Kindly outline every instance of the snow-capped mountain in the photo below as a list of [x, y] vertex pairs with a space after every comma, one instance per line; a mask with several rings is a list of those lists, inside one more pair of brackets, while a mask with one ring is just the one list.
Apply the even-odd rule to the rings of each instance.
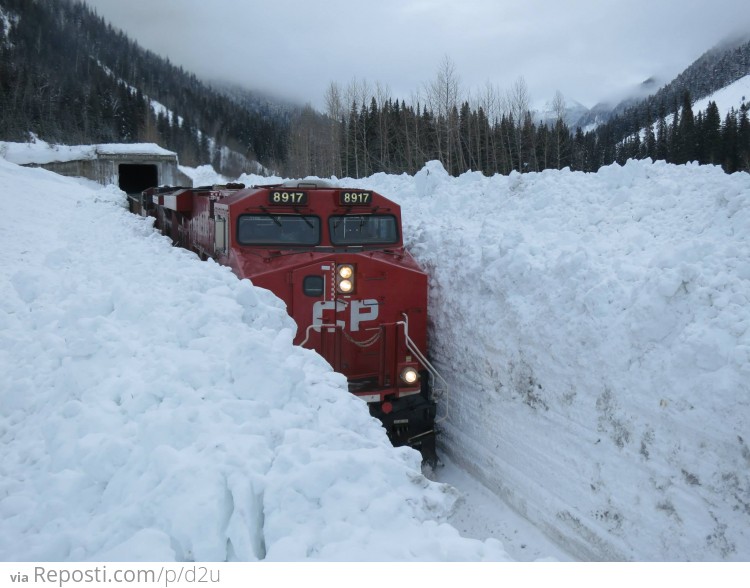
[[[592, 130], [617, 116], [628, 117], [631, 113], [637, 116], [643, 116], [647, 109], [654, 118], [661, 112], [666, 115], [674, 111], [681, 103], [682, 94], [687, 90], [694, 101], [705, 106], [712, 95], [733, 84], [745, 76], [750, 75], [750, 41], [747, 35], [724, 40], [705, 53], [672, 80], [668, 82], [657, 77], [651, 77], [640, 84], [625, 96], [614, 97], [602, 101], [593, 107], [576, 121], [573, 126], [582, 128], [584, 132]], [[741, 100], [732, 105], [736, 110], [741, 106]]]
[[591, 130], [606, 122], [613, 116], [639, 103], [658, 89], [660, 83], [657, 78], [652, 76], [640, 84], [617, 96], [610, 97], [601, 101], [579, 117], [572, 126], [577, 127], [581, 127], [585, 131]]
[[[578, 121], [590, 111], [586, 106], [573, 99], [565, 99], [564, 102], [565, 109], [564, 110], [563, 121], [568, 128], [576, 128]], [[548, 102], [542, 108], [535, 110], [535, 119], [538, 123], [553, 126], [557, 120], [557, 114]]]

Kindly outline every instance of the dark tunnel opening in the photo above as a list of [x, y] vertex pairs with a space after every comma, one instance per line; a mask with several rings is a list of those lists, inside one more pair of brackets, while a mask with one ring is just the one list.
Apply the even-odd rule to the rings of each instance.
[[119, 187], [125, 192], [130, 194], [139, 193], [150, 187], [154, 187], [159, 185], [157, 164], [119, 164]]

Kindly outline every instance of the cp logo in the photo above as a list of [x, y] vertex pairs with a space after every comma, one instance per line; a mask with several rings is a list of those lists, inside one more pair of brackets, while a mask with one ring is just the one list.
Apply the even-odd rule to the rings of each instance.
[[[318, 301], [314, 303], [313, 310], [313, 318], [312, 325], [317, 326], [324, 324], [323, 314], [325, 310], [335, 310], [336, 315], [347, 317], [344, 313], [349, 306], [349, 315], [350, 329], [352, 332], [359, 331], [361, 322], [375, 320], [378, 316], [379, 308], [377, 300], [373, 299], [367, 299], [365, 300], [350, 300], [349, 302], [341, 300], [333, 301]], [[345, 320], [337, 320], [336, 325], [342, 328], [346, 327]]]

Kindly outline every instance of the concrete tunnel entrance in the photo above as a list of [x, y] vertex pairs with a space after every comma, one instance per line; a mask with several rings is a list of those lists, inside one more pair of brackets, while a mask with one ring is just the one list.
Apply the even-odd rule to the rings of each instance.
[[139, 193], [148, 188], [159, 186], [158, 169], [156, 164], [119, 164], [118, 169], [119, 185], [120, 189], [129, 194]]

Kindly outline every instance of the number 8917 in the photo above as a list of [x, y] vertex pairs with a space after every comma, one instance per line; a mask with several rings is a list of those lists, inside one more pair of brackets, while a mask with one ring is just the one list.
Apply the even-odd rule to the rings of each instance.
[[272, 190], [269, 195], [269, 200], [271, 204], [282, 205], [302, 205], [307, 203], [307, 193], [302, 191], [292, 191]]
[[340, 204], [344, 205], [348, 205], [369, 204], [371, 201], [371, 192], [351, 192], [353, 191], [345, 192], [340, 192]]

